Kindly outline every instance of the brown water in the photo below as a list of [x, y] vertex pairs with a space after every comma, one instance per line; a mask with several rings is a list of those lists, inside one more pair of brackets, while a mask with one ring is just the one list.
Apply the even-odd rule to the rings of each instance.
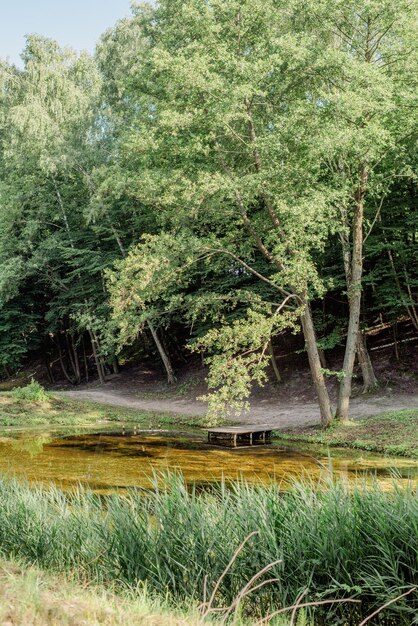
[[332, 466], [332, 470], [336, 475], [348, 480], [370, 478], [373, 474], [385, 489], [392, 485], [394, 471], [399, 483], [418, 480], [418, 461], [405, 458], [397, 458], [344, 449], [332, 449], [328, 451], [314, 446], [304, 447], [284, 446], [279, 443], [251, 448], [232, 449], [209, 446], [201, 433], [180, 433], [156, 431], [141, 431], [131, 428], [112, 425], [104, 428], [53, 431], [37, 430], [15, 431], [11, 429], [4, 431], [0, 439], [0, 472], [31, 482], [54, 483], [66, 489], [81, 483], [99, 492], [109, 492], [116, 488], [149, 487], [151, 471], [181, 470], [188, 482], [207, 483], [223, 478], [234, 479], [241, 476], [248, 480], [269, 480], [273, 478], [287, 482], [307, 474], [315, 480]]

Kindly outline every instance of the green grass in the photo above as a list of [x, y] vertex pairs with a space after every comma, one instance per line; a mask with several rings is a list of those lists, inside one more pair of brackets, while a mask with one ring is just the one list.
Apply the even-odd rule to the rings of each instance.
[[171, 606], [162, 598], [151, 597], [144, 589], [137, 593], [116, 594], [102, 586], [83, 584], [67, 576], [47, 573], [33, 566], [29, 566], [21, 562], [0, 560], [0, 623], [4, 625], [24, 626], [124, 626], [136, 624], [144, 626], [199, 626], [196, 606], [181, 610]]
[[[176, 626], [202, 626], [202, 620], [195, 603], [178, 608], [169, 603], [166, 598], [152, 596], [144, 589], [123, 593], [114, 593], [110, 588], [78, 581], [72, 577], [46, 572], [34, 566], [28, 565], [22, 562], [0, 560], [0, 624], [10, 626]], [[294, 626], [310, 626], [302, 612]], [[289, 619], [284, 617], [271, 623], [275, 626], [289, 626]], [[251, 622], [240, 616], [234, 626], [251, 626]], [[209, 616], [205, 623], [215, 624], [215, 620]]]
[[[165, 414], [149, 411], [139, 410], [80, 400], [75, 400], [55, 394], [32, 390], [28, 392], [29, 386], [9, 392], [0, 393], [0, 426], [68, 425], [87, 425], [105, 421], [128, 422], [146, 425], [148, 427], [161, 427], [166, 425], [191, 426], [203, 426], [206, 418], [165, 413]], [[33, 397], [34, 393], [37, 397]]]
[[[100, 497], [80, 490], [68, 496], [56, 489], [29, 488], [8, 480], [0, 481], [0, 555], [36, 565], [40, 568], [121, 591], [144, 590], [175, 605], [196, 606], [203, 598], [205, 585], [210, 594], [237, 548], [250, 533], [257, 532], [247, 543], [222, 581], [215, 597], [215, 606], [229, 606], [252, 576], [268, 564], [280, 560], [258, 582], [271, 578], [277, 579], [247, 596], [243, 610], [250, 623], [275, 608], [292, 605], [302, 592], [304, 601], [356, 598], [361, 599], [361, 605], [335, 604], [314, 610], [315, 624], [356, 624], [373, 610], [418, 584], [418, 499], [412, 488], [385, 493], [376, 486], [368, 490], [358, 487], [351, 491], [328, 478], [320, 485], [296, 484], [289, 493], [283, 494], [276, 485], [221, 484], [209, 491], [189, 490], [180, 476], [155, 477], [154, 491], [148, 492], [131, 491], [127, 496]], [[412, 594], [385, 610], [386, 624], [410, 625], [418, 607], [418, 594]]]
[[347, 447], [388, 454], [418, 458], [418, 409], [407, 409], [409, 410], [392, 411], [361, 419], [347, 422], [336, 423], [326, 430], [322, 430], [319, 426], [303, 427], [286, 431], [276, 431], [277, 438], [287, 441], [299, 441], [309, 443], [323, 444], [329, 446]]

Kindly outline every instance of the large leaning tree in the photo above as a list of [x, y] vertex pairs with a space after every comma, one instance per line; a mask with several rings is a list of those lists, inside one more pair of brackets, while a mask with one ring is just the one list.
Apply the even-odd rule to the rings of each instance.
[[[365, 204], [369, 196], [374, 202], [384, 194], [386, 168], [373, 178], [380, 162], [395, 163], [396, 147], [402, 144], [405, 114], [412, 95], [403, 81], [401, 89], [394, 86], [400, 79], [400, 63], [410, 63], [411, 17], [406, 6], [399, 13], [392, 2], [343, 3], [339, 0], [318, 2], [239, 0], [163, 0], [155, 11], [138, 9], [133, 19], [143, 30], [143, 44], [127, 79], [131, 98], [136, 98], [135, 114], [120, 139], [119, 159], [137, 175], [131, 193], [157, 213], [162, 233], [133, 249], [110, 280], [115, 318], [121, 326], [134, 328], [135, 309], [140, 310], [139, 323], [167, 289], [184, 281], [194, 263], [219, 263], [217, 256], [229, 260], [229, 275], [249, 273], [273, 291], [267, 298], [248, 298], [247, 316], [230, 325], [223, 320], [200, 341], [204, 349], [213, 348], [217, 356], [210, 359], [209, 383], [225, 403], [239, 380], [237, 396], [247, 394], [249, 377], [261, 381], [260, 367], [266, 364], [266, 348], [272, 332], [300, 321], [324, 427], [331, 422], [333, 415], [318, 349], [310, 302], [323, 295], [325, 289], [316, 264], [331, 233], [340, 234], [347, 278], [350, 312], [346, 352], [341, 379], [338, 416], [347, 416], [353, 368], [359, 335], [359, 302], [362, 284], [362, 238]], [[361, 57], [365, 43], [373, 50], [372, 59]], [[402, 101], [402, 114], [396, 111]], [[397, 73], [390, 68], [397, 63]]]

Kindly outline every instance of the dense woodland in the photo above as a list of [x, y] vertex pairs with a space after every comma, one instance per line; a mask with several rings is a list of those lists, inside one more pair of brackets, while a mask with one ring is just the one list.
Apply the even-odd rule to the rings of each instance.
[[[403, 319], [418, 336], [418, 214], [416, 185], [417, 59], [417, 0], [162, 0], [157, 7], [133, 6], [132, 15], [101, 36], [95, 56], [77, 53], [39, 35], [30, 35], [22, 55], [23, 67], [0, 61], [0, 363], [5, 377], [16, 372], [32, 359], [42, 359], [51, 381], [64, 377], [74, 385], [98, 377], [102, 382], [125, 361], [137, 362], [150, 353], [165, 366], [168, 382], [174, 383], [180, 356], [198, 352], [209, 367], [209, 411], [213, 415], [243, 406], [253, 383], [263, 383], [273, 348], [287, 332], [302, 335], [324, 426], [334, 418], [326, 382], [333, 376], [339, 383], [337, 418], [348, 416], [353, 370], [357, 358], [366, 390], [378, 384], [367, 347], [367, 329], [377, 323], [393, 325]], [[338, 346], [342, 356], [338, 370], [327, 367], [327, 352]]]

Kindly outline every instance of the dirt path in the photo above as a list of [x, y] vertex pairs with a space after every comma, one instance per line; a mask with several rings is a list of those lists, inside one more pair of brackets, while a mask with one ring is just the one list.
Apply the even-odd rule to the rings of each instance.
[[[183, 398], [142, 399], [135, 396], [114, 389], [108, 390], [101, 388], [61, 392], [68, 397], [93, 401], [116, 406], [160, 412], [196, 416], [205, 415], [206, 409], [205, 403], [195, 400]], [[319, 413], [317, 404], [308, 402], [282, 403], [271, 403], [268, 399], [256, 401], [251, 405], [250, 411], [237, 417], [237, 422], [244, 424], [266, 424], [274, 428], [282, 428], [319, 423]], [[390, 394], [384, 395], [381, 391], [380, 395], [366, 396], [360, 396], [351, 400], [351, 417], [356, 418], [372, 415], [387, 411], [414, 408], [418, 408], [418, 394]]]

